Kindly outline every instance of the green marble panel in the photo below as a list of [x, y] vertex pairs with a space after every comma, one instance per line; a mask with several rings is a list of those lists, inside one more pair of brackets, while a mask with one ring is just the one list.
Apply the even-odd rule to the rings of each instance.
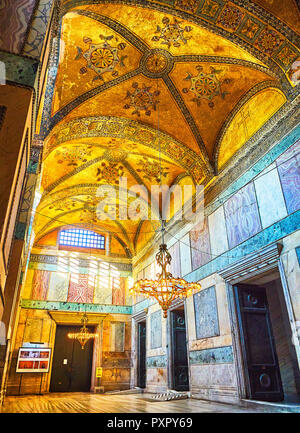
[[103, 305], [66, 302], [52, 301], [39, 301], [24, 299], [22, 299], [20, 304], [21, 308], [32, 309], [53, 310], [58, 311], [83, 312], [103, 313], [114, 314], [132, 314], [132, 307], [130, 306]]
[[158, 356], [146, 357], [146, 362], [147, 368], [162, 368], [167, 366], [167, 356], [166, 355], [162, 355]]
[[189, 354], [190, 364], [212, 364], [229, 363], [233, 363], [233, 353], [232, 346], [226, 346], [222, 347], [214, 348], [200, 350], [196, 351], [190, 351]]

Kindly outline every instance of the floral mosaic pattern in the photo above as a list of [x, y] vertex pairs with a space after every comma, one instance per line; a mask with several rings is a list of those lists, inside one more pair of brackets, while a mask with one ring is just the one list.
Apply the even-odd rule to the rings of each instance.
[[169, 172], [168, 167], [163, 166], [162, 165], [161, 170], [158, 162], [149, 159], [145, 157], [139, 161], [139, 162], [137, 172], [142, 174], [144, 178], [150, 181], [154, 181], [158, 183], [160, 182], [160, 176], [165, 177], [167, 176]]
[[223, 100], [229, 92], [221, 89], [223, 83], [227, 84], [231, 83], [231, 79], [225, 79], [221, 82], [218, 76], [223, 70], [218, 70], [211, 66], [211, 73], [207, 73], [203, 72], [203, 67], [199, 65], [195, 68], [198, 70], [198, 75], [192, 76], [189, 72], [184, 80], [190, 82], [190, 88], [183, 88], [183, 93], [191, 92], [196, 96], [191, 100], [200, 106], [202, 100], [209, 100], [208, 104], [210, 108], [214, 108], [215, 103], [211, 100], [220, 95]]
[[169, 48], [172, 46], [176, 47], [180, 47], [182, 43], [186, 44], [191, 37], [185, 34], [192, 31], [192, 27], [189, 26], [181, 27], [181, 22], [174, 17], [172, 22], [168, 17], [164, 17], [162, 20], [163, 27], [158, 25], [155, 33], [158, 35], [153, 36], [152, 41], [159, 42], [164, 45], [165, 45]]
[[84, 163], [88, 161], [88, 157], [91, 156], [92, 152], [92, 145], [88, 145], [84, 147], [82, 146], [75, 146], [72, 148], [61, 147], [60, 149], [55, 152], [55, 156], [58, 158], [57, 161], [58, 164], [64, 164], [64, 163], [68, 166], [78, 167], [81, 163]]
[[115, 184], [115, 185], [119, 183], [119, 178], [123, 176], [124, 172], [123, 166], [117, 163], [109, 162], [102, 162], [100, 167], [97, 168], [97, 172], [96, 177], [98, 182], [103, 181], [104, 181], [109, 184]]
[[[124, 68], [124, 61], [127, 56], [125, 55], [121, 55], [120, 52], [126, 48], [126, 44], [122, 42], [119, 42], [118, 38], [112, 35], [110, 36], [99, 35], [99, 38], [103, 40], [103, 42], [99, 44], [95, 44], [90, 37], [84, 37], [83, 41], [90, 46], [88, 48], [84, 53], [81, 47], [77, 47], [77, 53], [76, 60], [83, 58], [86, 60], [86, 67], [82, 67], [79, 72], [82, 74], [87, 74], [87, 68], [91, 69], [97, 74], [92, 81], [99, 80], [105, 81], [103, 75], [108, 72], [111, 72], [112, 77], [117, 77], [120, 73], [116, 70], [117, 64]], [[116, 45], [111, 45], [109, 41], [113, 40], [113, 38]]]
[[279, 34], [274, 31], [270, 29], [264, 29], [260, 34], [256, 41], [255, 45], [259, 48], [266, 54], [270, 56], [274, 53], [282, 42], [283, 40], [279, 35]]
[[134, 82], [132, 86], [134, 90], [132, 91], [127, 91], [126, 99], [130, 99], [124, 106], [125, 109], [133, 108], [133, 112], [130, 114], [136, 115], [140, 117], [141, 112], [144, 112], [147, 116], [151, 116], [151, 109], [156, 110], [157, 105], [159, 101], [157, 98], [161, 92], [157, 90], [153, 92], [150, 92], [151, 86], [147, 86], [143, 84], [142, 87], [139, 87], [138, 83]]
[[229, 31], [235, 31], [239, 26], [241, 22], [244, 15], [242, 11], [238, 8], [232, 5], [227, 4], [222, 11], [218, 19], [217, 23], [224, 28]]

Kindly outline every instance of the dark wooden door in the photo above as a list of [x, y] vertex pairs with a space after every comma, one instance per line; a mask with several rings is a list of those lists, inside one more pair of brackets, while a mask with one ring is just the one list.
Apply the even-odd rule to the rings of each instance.
[[176, 310], [171, 312], [171, 326], [172, 348], [172, 368], [173, 384], [173, 388], [178, 391], [185, 391], [189, 390], [188, 363], [187, 356], [186, 333], [186, 326], [185, 319], [184, 310]]
[[[83, 350], [78, 340], [69, 339], [67, 335], [69, 333], [79, 332], [81, 326], [69, 326], [57, 325], [56, 336], [54, 350], [50, 388], [50, 392], [90, 392], [93, 345], [93, 341], [92, 339], [88, 341]], [[93, 328], [87, 328], [92, 332], [93, 332]]]
[[278, 361], [274, 340], [267, 299], [265, 288], [251, 285], [238, 284], [234, 288], [236, 300], [241, 341], [249, 392], [249, 398], [258, 400], [269, 401], [280, 401], [284, 398]]
[[138, 323], [138, 354], [137, 352], [138, 358], [137, 356], [138, 367], [137, 371], [138, 377], [138, 381], [137, 386], [141, 388], [145, 388], [146, 386], [146, 322], [140, 322], [142, 323]]

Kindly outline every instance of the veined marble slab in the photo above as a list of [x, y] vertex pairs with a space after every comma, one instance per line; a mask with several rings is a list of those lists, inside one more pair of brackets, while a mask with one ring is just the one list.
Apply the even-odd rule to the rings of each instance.
[[37, 301], [29, 299], [22, 299], [20, 305], [22, 308], [29, 309], [55, 310], [58, 311], [68, 311], [72, 312], [76, 311], [83, 312], [105, 313], [118, 314], [132, 314], [132, 307], [130, 306], [103, 305], [91, 304], [75, 303], [69, 302], [47, 301]]
[[211, 247], [212, 259], [228, 250], [228, 243], [226, 226], [225, 222], [224, 209], [221, 205], [216, 211], [209, 215], [208, 220]]
[[278, 174], [278, 173], [276, 168], [259, 177], [254, 181], [258, 204], [262, 227], [265, 228], [277, 221], [283, 218], [287, 215], [287, 211], [284, 199]]
[[190, 243], [189, 234], [188, 232], [185, 236], [180, 239], [180, 254], [181, 270], [182, 276], [186, 275], [192, 271], [191, 256]]

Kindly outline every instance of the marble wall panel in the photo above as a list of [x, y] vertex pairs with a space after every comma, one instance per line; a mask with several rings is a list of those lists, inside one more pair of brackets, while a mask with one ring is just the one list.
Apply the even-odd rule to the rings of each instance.
[[220, 206], [219, 208], [210, 215], [209, 214], [208, 221], [209, 228], [211, 247], [212, 259], [226, 251], [228, 248], [228, 243], [226, 227], [225, 221], [224, 210], [223, 206]]
[[125, 279], [122, 277], [112, 277], [112, 304], [115, 305], [125, 305]]
[[294, 233], [288, 236], [283, 239], [283, 249], [281, 253], [281, 261], [283, 266], [286, 279], [291, 299], [295, 320], [300, 323], [300, 264], [298, 258], [296, 249], [300, 244], [300, 229]]
[[229, 247], [230, 249], [256, 234], [261, 230], [261, 226], [253, 181], [240, 190], [224, 203], [224, 207], [226, 224], [228, 237]]
[[0, 1], [0, 49], [18, 54], [21, 50], [23, 45], [27, 29], [37, 0], [19, 0], [17, 1], [5, 0]]
[[258, 205], [262, 226], [264, 228], [265, 228], [285, 217], [287, 214], [285, 203], [281, 187], [278, 174], [277, 169], [274, 169], [256, 178], [254, 182], [257, 198]]
[[49, 287], [47, 298], [48, 301], [59, 301], [66, 302], [67, 300], [68, 295], [69, 279], [69, 274], [67, 273], [54, 272], [50, 272], [50, 276]]
[[171, 254], [172, 258], [170, 269], [170, 271], [175, 278], [180, 278], [181, 276], [181, 272], [180, 253], [180, 246], [179, 242], [176, 242], [173, 246], [169, 248], [169, 253]]
[[110, 351], [113, 352], [123, 352], [124, 350], [125, 336], [125, 323], [123, 322], [111, 322], [110, 325]]
[[204, 387], [219, 386], [228, 386], [228, 387], [236, 385], [235, 371], [232, 364], [219, 364], [215, 365], [191, 365], [192, 377], [192, 386]]
[[204, 220], [197, 224], [190, 232], [191, 260], [192, 258], [192, 271], [200, 267], [205, 264], [211, 260], [211, 255], [210, 240], [208, 226], [208, 221], [205, 217]]
[[296, 252], [298, 260], [298, 261], [300, 267], [300, 246], [296, 248]]
[[196, 338], [199, 339], [216, 336], [220, 334], [219, 326], [218, 313], [215, 288], [213, 285], [212, 287], [202, 290], [194, 295], [195, 322], [196, 328]]
[[182, 276], [184, 277], [184, 276], [192, 271], [191, 258], [191, 253], [190, 244], [189, 233], [188, 233], [180, 239], [180, 259]]
[[232, 346], [225, 346], [223, 347], [206, 349], [195, 351], [190, 351], [189, 354], [190, 364], [216, 364], [233, 363], [233, 351]]
[[160, 348], [162, 345], [162, 312], [163, 311], [159, 310], [150, 315], [150, 348], [153, 349]]
[[296, 155], [287, 160], [283, 160], [283, 158], [280, 158], [276, 161], [278, 166], [278, 170], [283, 191], [287, 208], [289, 214], [294, 212], [300, 208], [300, 152]]
[[152, 393], [157, 393], [166, 392], [167, 390], [167, 368], [164, 368], [160, 367], [158, 368], [147, 368], [147, 374], [146, 381], [147, 391]]
[[96, 278], [93, 303], [98, 304], [112, 304], [112, 290], [110, 286], [110, 280], [109, 275], [103, 273], [102, 275], [97, 275]]
[[32, 286], [31, 299], [36, 300], [46, 300], [48, 291], [50, 275], [50, 272], [41, 270], [35, 270], [34, 276], [32, 282]]

